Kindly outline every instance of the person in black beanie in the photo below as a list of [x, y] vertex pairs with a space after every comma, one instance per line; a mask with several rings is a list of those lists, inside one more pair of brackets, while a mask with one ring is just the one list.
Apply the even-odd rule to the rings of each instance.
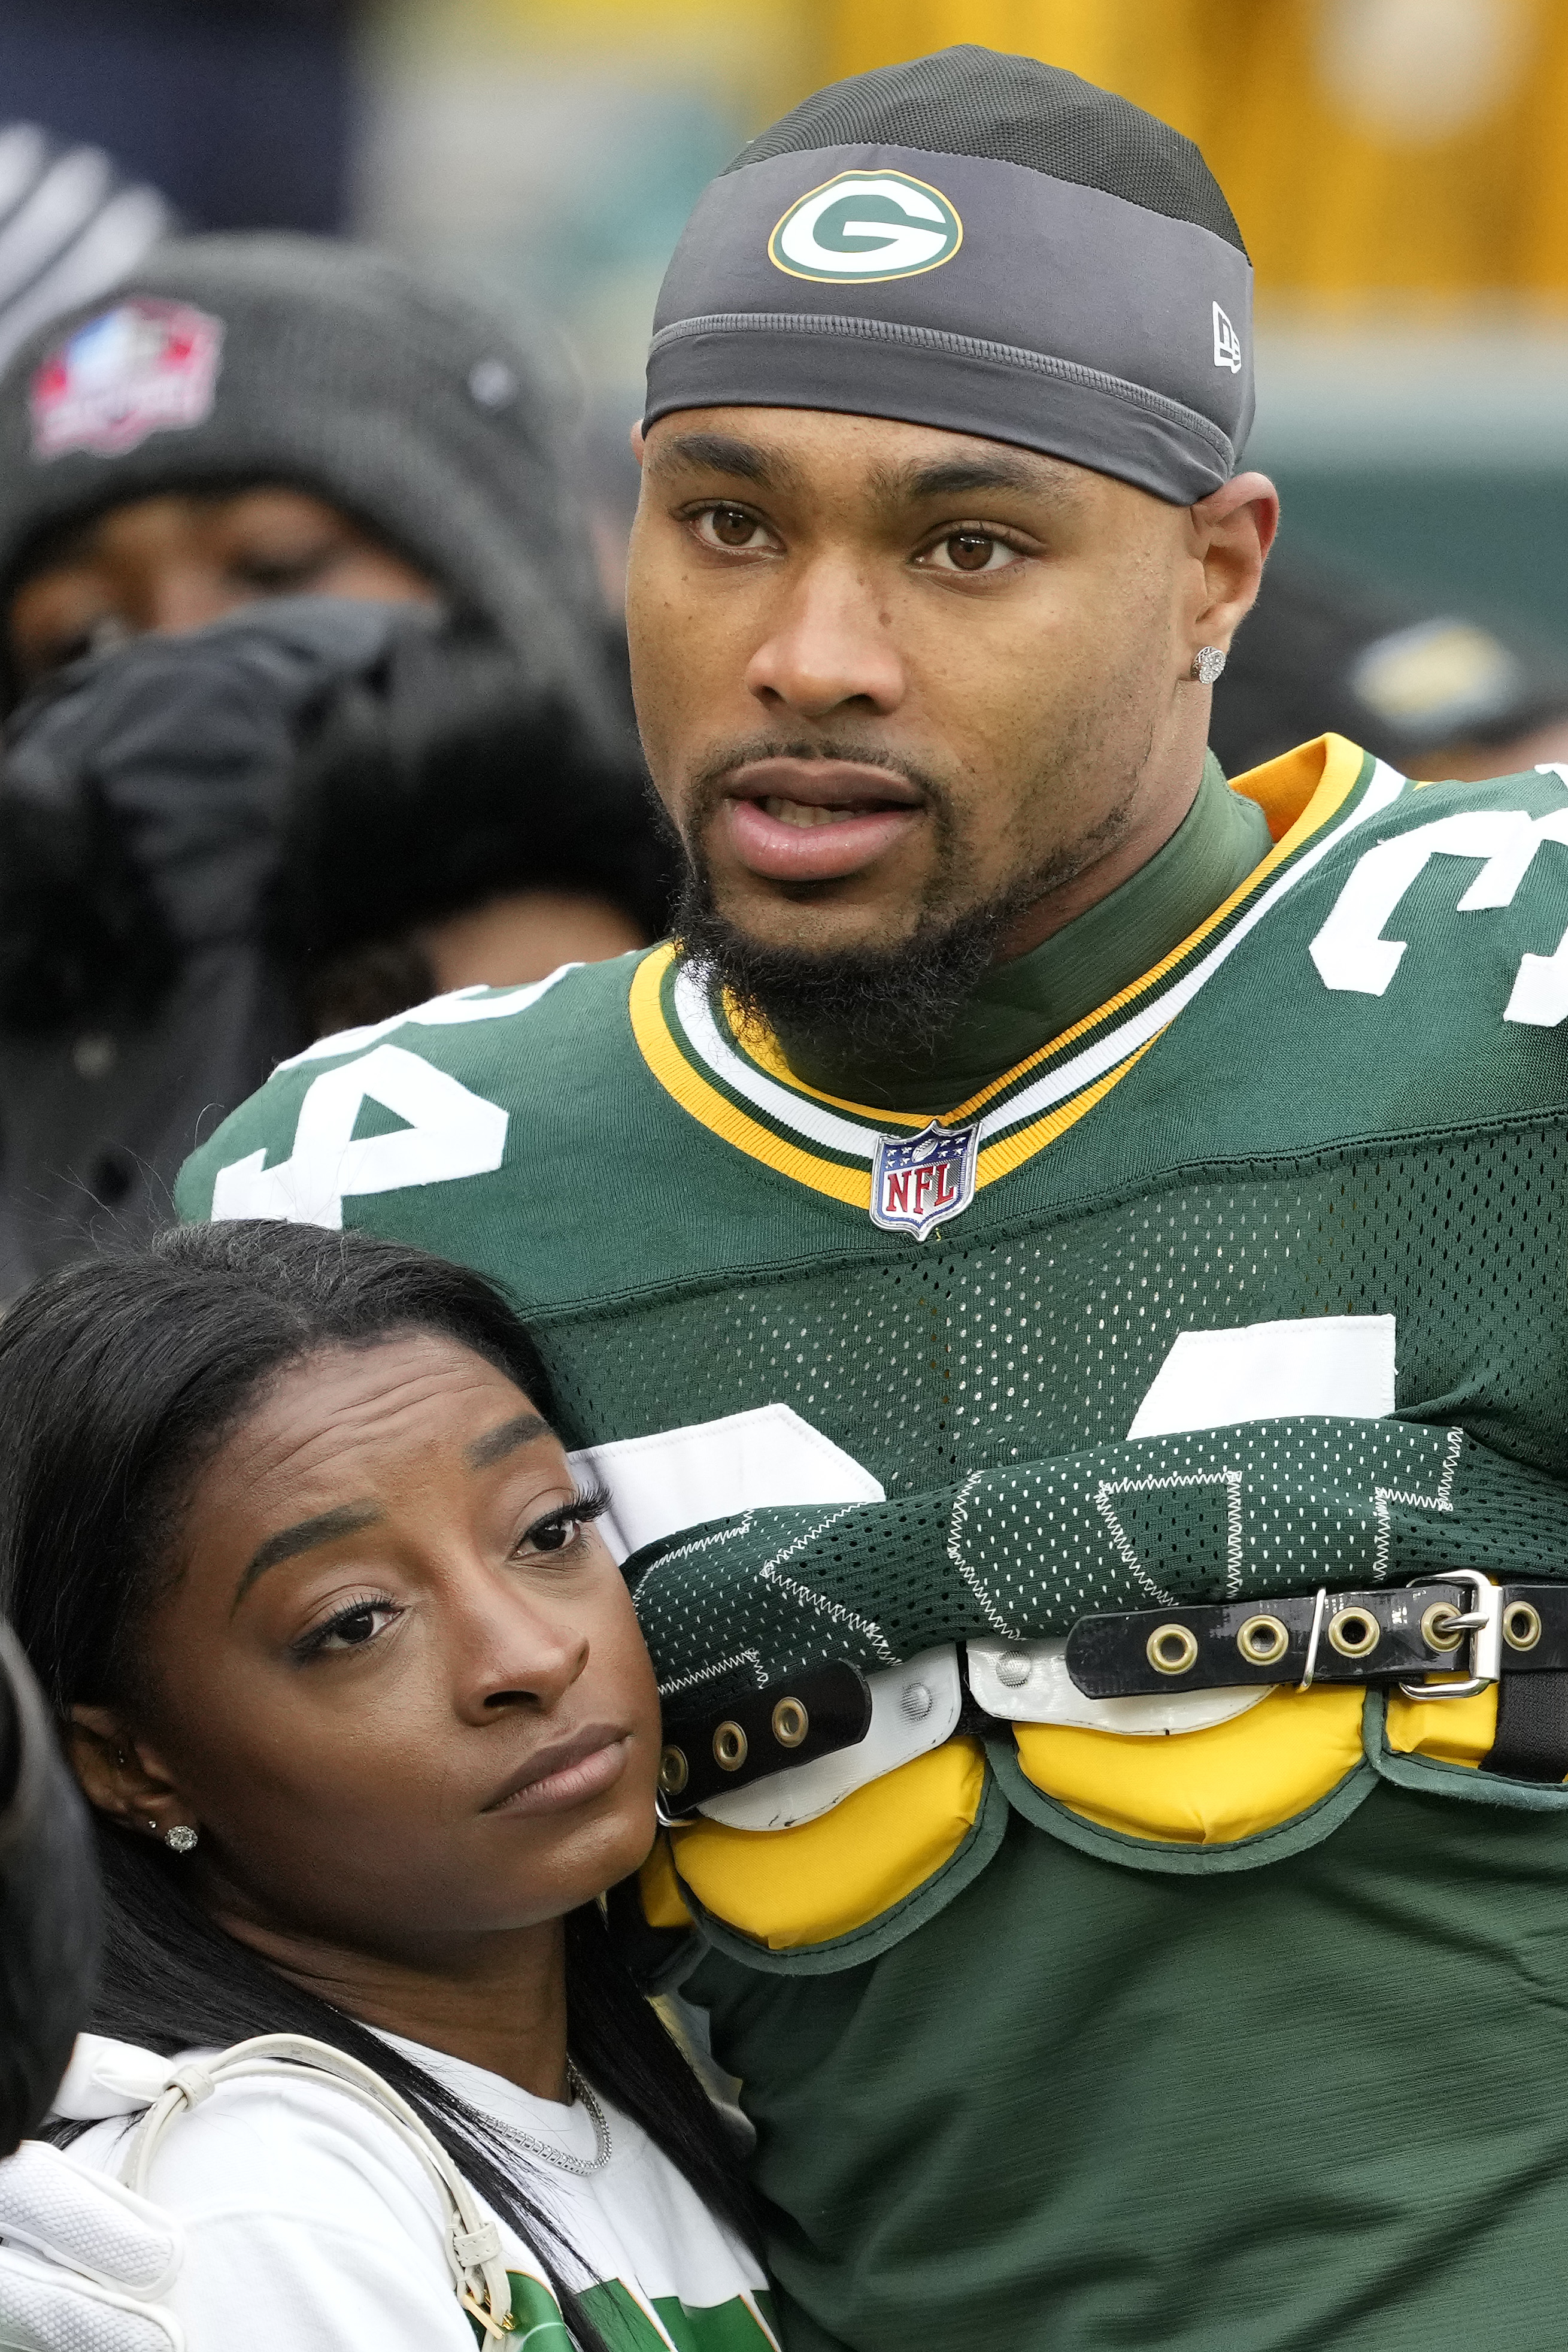
[[1258, 766], [1312, 734], [1334, 729], [1412, 775], [1480, 779], [1568, 758], [1568, 660], [1518, 626], [1421, 599], [1339, 562], [1282, 548], [1271, 558], [1257, 603], [1239, 632], [1214, 702], [1209, 743], [1228, 775]]
[[12, 702], [0, 763], [0, 1297], [108, 1229], [126, 1234], [166, 1214], [172, 1174], [208, 1121], [323, 1029], [374, 1020], [457, 986], [536, 982], [559, 965], [637, 948], [664, 927], [666, 894], [615, 648], [581, 525], [562, 479], [554, 404], [530, 357], [486, 310], [375, 253], [293, 236], [172, 240], [107, 297], [33, 338], [0, 380], [0, 703]]
[[317, 593], [444, 602], [461, 615], [486, 621], [538, 685], [563, 693], [599, 724], [612, 701], [613, 671], [586, 536], [563, 487], [557, 406], [536, 362], [485, 307], [370, 248], [295, 236], [256, 235], [178, 238], [156, 249], [109, 296], [63, 317], [19, 348], [0, 381], [0, 585], [12, 694], [63, 657], [149, 628], [188, 627], [260, 594]]

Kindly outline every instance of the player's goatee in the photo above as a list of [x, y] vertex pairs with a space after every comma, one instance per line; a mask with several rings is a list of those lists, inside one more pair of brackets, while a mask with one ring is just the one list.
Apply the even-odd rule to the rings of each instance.
[[[1042, 856], [1019, 845], [1019, 869], [987, 896], [976, 891], [976, 860], [965, 842], [964, 813], [937, 775], [903, 761], [887, 761], [854, 743], [779, 743], [733, 748], [695, 779], [684, 809], [684, 876], [674, 929], [688, 957], [712, 971], [738, 1008], [772, 1030], [787, 1045], [792, 1036], [810, 1039], [814, 1054], [831, 1061], [866, 1059], [894, 1077], [942, 1043], [1018, 922], [1042, 897], [1072, 879], [1103, 853], [1125, 819], [1120, 803], [1104, 826]], [[729, 777], [741, 763], [766, 756], [829, 759], [886, 766], [919, 786], [934, 845], [929, 877], [920, 894], [890, 902], [887, 937], [841, 948], [767, 941], [753, 937], [721, 907], [704, 843]], [[802, 904], [821, 906], [818, 890], [801, 890]], [[1051, 781], [1042, 776], [1039, 791], [1049, 795]]]

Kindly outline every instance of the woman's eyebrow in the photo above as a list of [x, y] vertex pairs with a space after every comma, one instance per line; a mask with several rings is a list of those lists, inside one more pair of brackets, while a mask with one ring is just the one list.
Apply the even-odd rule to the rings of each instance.
[[271, 1536], [258, 1548], [241, 1578], [231, 1612], [237, 1608], [257, 1579], [273, 1566], [316, 1547], [356, 1532], [382, 1519], [380, 1507], [367, 1504], [341, 1507], [303, 1520]]
[[491, 1466], [521, 1446], [550, 1433], [549, 1423], [530, 1408], [472, 1444], [465, 1450], [465, 1460], [476, 1470]]

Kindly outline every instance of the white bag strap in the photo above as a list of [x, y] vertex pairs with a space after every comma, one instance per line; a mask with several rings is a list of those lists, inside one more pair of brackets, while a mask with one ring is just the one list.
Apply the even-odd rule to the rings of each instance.
[[294, 2034], [274, 2034], [249, 2039], [204, 2063], [183, 2064], [172, 2072], [166, 2088], [146, 2110], [132, 2137], [120, 2173], [125, 2186], [144, 2196], [152, 2159], [166, 2130], [181, 2113], [197, 2106], [226, 2082], [265, 2076], [326, 2081], [386, 2123], [415, 2154], [443, 2200], [446, 2212], [445, 2252], [460, 2304], [493, 2338], [512, 2331], [511, 2288], [497, 2227], [437, 2139], [408, 2103], [370, 2066], [320, 2041]]

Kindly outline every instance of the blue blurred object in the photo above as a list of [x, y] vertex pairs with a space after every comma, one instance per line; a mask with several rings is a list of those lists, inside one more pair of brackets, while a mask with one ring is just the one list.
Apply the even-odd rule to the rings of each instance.
[[6, 119], [40, 123], [58, 138], [105, 148], [127, 173], [155, 184], [193, 228], [273, 228], [334, 234], [345, 225], [354, 100], [350, 36], [354, 0], [5, 0], [0, 9], [0, 99]]

